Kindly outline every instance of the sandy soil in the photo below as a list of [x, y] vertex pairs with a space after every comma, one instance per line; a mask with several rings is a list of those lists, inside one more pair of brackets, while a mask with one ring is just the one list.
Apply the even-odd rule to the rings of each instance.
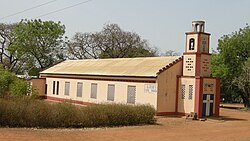
[[[15, 128], [0, 128], [0, 141], [66, 141], [78, 141], [82, 140], [87, 141], [112, 141], [110, 140], [119, 141], [169, 141], [209, 141], [250, 141], [250, 112], [241, 111], [234, 109], [232, 105], [222, 105], [229, 108], [221, 108], [221, 117], [218, 119], [209, 119], [205, 121], [193, 121], [178, 117], [157, 117], [158, 121], [158, 125], [140, 126], [130, 127], [108, 128], [101, 128], [79, 129], [37, 129]], [[238, 104], [237, 107], [241, 107]]]

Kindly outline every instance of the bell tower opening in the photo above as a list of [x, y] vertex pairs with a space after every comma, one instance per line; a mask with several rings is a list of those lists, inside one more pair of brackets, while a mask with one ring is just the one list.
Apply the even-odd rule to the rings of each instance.
[[203, 21], [194, 21], [193, 20], [192, 25], [193, 32], [204, 32], [205, 30], [205, 22]]
[[194, 50], [195, 44], [195, 39], [193, 38], [192, 37], [189, 41], [189, 50]]

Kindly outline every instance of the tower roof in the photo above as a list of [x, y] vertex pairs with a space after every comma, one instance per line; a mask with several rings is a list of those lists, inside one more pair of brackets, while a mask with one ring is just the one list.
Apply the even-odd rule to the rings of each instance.
[[205, 30], [205, 21], [192, 21], [192, 26], [193, 32], [204, 32]]

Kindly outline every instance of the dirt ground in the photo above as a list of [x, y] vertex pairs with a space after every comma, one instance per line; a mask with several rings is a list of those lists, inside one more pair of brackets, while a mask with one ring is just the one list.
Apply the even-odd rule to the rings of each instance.
[[[228, 108], [220, 108], [221, 117], [217, 119], [209, 119], [205, 121], [193, 121], [178, 117], [157, 117], [158, 121], [158, 125], [141, 126], [129, 127], [105, 128], [76, 129], [37, 129], [15, 128], [0, 128], [0, 141], [78, 141], [82, 140], [87, 141], [112, 141], [110, 140], [119, 141], [161, 141], [159, 140], [168, 141], [209, 141], [250, 141], [250, 112], [242, 111], [235, 109], [235, 105], [224, 104], [223, 106]], [[240, 107], [242, 105], [236, 105], [236, 107]]]

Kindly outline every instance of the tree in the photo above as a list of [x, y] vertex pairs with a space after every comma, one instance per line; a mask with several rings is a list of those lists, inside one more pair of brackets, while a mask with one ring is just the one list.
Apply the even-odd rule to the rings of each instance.
[[70, 57], [75, 59], [96, 58], [122, 58], [129, 57], [156, 56], [157, 50], [155, 49], [150, 48], [146, 40], [141, 39], [141, 38], [138, 34], [131, 32], [124, 31], [116, 24], [109, 24], [105, 26], [104, 26], [102, 31], [94, 33], [76, 33], [72, 39], [68, 44], [69, 48]]
[[243, 66], [242, 73], [238, 76], [240, 77], [236, 77], [233, 81], [233, 82], [238, 88], [241, 92], [240, 93], [241, 98], [242, 96], [243, 102], [245, 107], [250, 107], [250, 100], [249, 102], [250, 94], [250, 59], [249, 57], [248, 61], [245, 62]]
[[14, 40], [14, 35], [13, 37], [12, 32], [16, 24], [8, 24], [0, 23], [0, 65], [1, 63], [4, 67], [9, 69], [9, 70], [13, 71], [18, 61], [18, 60], [15, 55], [16, 54], [13, 54], [8, 51], [9, 47], [13, 44]]
[[0, 65], [0, 75], [1, 73], [0, 78], [0, 96], [3, 96], [7, 94], [9, 90], [10, 84], [11, 84], [15, 81], [16, 77], [17, 76], [13, 75], [15, 74], [8, 71], [4, 68], [2, 67], [4, 66]]
[[[250, 27], [246, 26], [245, 28], [241, 29], [240, 30], [228, 35], [224, 35], [223, 37], [219, 39], [218, 49], [218, 53], [212, 55], [212, 72], [213, 76], [219, 77], [223, 78], [221, 80], [221, 91], [227, 95], [227, 97], [236, 97], [241, 96], [242, 99], [249, 100], [248, 98], [244, 97], [245, 96], [242, 91], [239, 87], [237, 83], [233, 83], [236, 79], [242, 75], [245, 62], [246, 62], [250, 55]], [[248, 106], [247, 101], [243, 101], [246, 102], [244, 106]]]
[[94, 34], [88, 33], [81, 33], [77, 32], [73, 37], [72, 40], [67, 43], [67, 45], [69, 48], [69, 58], [78, 59], [83, 59], [92, 58], [96, 59], [99, 58], [100, 50], [97, 44], [94, 40], [95, 40], [95, 38]]
[[23, 20], [19, 23], [16, 26], [13, 31], [13, 36], [15, 37], [15, 41], [9, 50], [12, 53], [16, 53], [18, 57], [22, 56], [29, 60], [28, 61], [25, 65], [30, 69], [28, 71], [32, 69], [43, 69], [63, 59], [60, 50], [62, 46], [63, 40], [63, 36], [65, 32], [65, 26], [60, 23], [61, 22], [56, 23], [52, 21], [43, 21], [39, 19], [40, 20]]
[[165, 56], [179, 56], [181, 54], [173, 50], [168, 50], [162, 55]]

